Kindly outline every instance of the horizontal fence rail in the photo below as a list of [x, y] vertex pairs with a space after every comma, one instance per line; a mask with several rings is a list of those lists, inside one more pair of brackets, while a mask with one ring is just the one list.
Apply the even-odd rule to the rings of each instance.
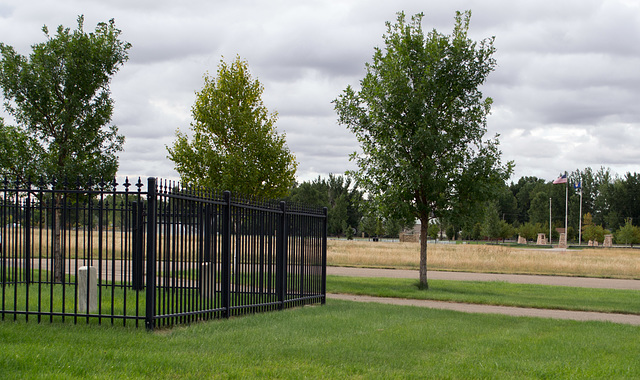
[[0, 312], [1, 320], [12, 319], [62, 321], [144, 325], [149, 329], [250, 313], [275, 310], [312, 303], [324, 303], [326, 298], [326, 243], [327, 211], [302, 205], [235, 197], [228, 192], [218, 193], [203, 190], [184, 189], [172, 182], [149, 178], [146, 185], [141, 182], [82, 184], [55, 183], [23, 184], [6, 180], [1, 183], [0, 194]]

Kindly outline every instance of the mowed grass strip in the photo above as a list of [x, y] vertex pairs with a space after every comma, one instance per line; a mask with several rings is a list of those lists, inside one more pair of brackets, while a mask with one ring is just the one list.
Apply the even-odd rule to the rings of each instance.
[[630, 290], [599, 289], [526, 284], [514, 284], [503, 282], [489, 282], [434, 280], [429, 280], [429, 290], [420, 289], [418, 281], [413, 279], [375, 278], [335, 276], [327, 276], [327, 292], [382, 297], [444, 301], [465, 303], [567, 310], [604, 312], [630, 314], [640, 314], [640, 291]]
[[3, 378], [164, 378], [187, 379], [214, 378], [272, 378], [287, 379], [310, 378], [563, 378], [639, 378], [640, 327], [600, 322], [579, 322], [473, 314], [419, 308], [330, 300], [323, 306], [302, 308], [209, 322], [149, 333], [142, 329], [86, 325], [43, 324], [6, 322], [0, 323], [0, 366]]

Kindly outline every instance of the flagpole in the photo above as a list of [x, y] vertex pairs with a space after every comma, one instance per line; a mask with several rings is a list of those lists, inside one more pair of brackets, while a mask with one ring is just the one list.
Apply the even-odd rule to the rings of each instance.
[[[554, 182], [553, 180], [553, 184], [560, 184], [564, 183], [566, 185], [565, 190], [566, 194], [565, 195], [565, 222], [564, 235], [565, 233], [564, 239], [565, 237], [564, 243], [565, 249], [567, 245], [568, 222], [568, 182], [567, 173], [565, 170], [565, 173], [560, 175]], [[560, 238], [559, 245], [563, 244], [562, 243], [562, 240]]]
[[553, 243], [552, 242], [552, 199], [550, 196], [549, 201], [549, 244]]
[[580, 193], [580, 203], [579, 222], [579, 245], [581, 245], [581, 232], [582, 214], [582, 191], [581, 182], [580, 185], [579, 189]]
[[[568, 181], [569, 183], [568, 179], [565, 183], [566, 185], [566, 194], [565, 213], [565, 239], [568, 240], [568, 195]], [[565, 170], [565, 175], [566, 177], [567, 173]]]

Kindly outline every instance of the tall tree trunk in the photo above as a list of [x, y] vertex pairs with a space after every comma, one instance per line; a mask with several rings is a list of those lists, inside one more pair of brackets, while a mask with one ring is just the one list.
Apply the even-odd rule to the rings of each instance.
[[427, 274], [427, 250], [428, 228], [429, 219], [430, 218], [426, 217], [421, 218], [420, 241], [420, 255], [419, 276], [420, 284], [424, 289], [428, 289]]
[[55, 194], [53, 198], [54, 200], [53, 224], [54, 230], [53, 242], [54, 270], [54, 283], [63, 283], [63, 263], [61, 238], [62, 232], [62, 219], [61, 215], [62, 211], [62, 194]]

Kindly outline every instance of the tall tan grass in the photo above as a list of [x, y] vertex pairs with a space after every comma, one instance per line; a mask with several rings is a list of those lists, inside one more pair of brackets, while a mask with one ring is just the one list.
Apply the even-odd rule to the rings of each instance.
[[[475, 272], [559, 275], [640, 279], [640, 251], [631, 249], [592, 249], [559, 251], [547, 249], [537, 249], [515, 248], [503, 246], [466, 244], [429, 244], [427, 254], [427, 266], [429, 270], [471, 271]], [[327, 265], [342, 266], [376, 267], [418, 269], [419, 259], [419, 243], [376, 242], [328, 240]]]

